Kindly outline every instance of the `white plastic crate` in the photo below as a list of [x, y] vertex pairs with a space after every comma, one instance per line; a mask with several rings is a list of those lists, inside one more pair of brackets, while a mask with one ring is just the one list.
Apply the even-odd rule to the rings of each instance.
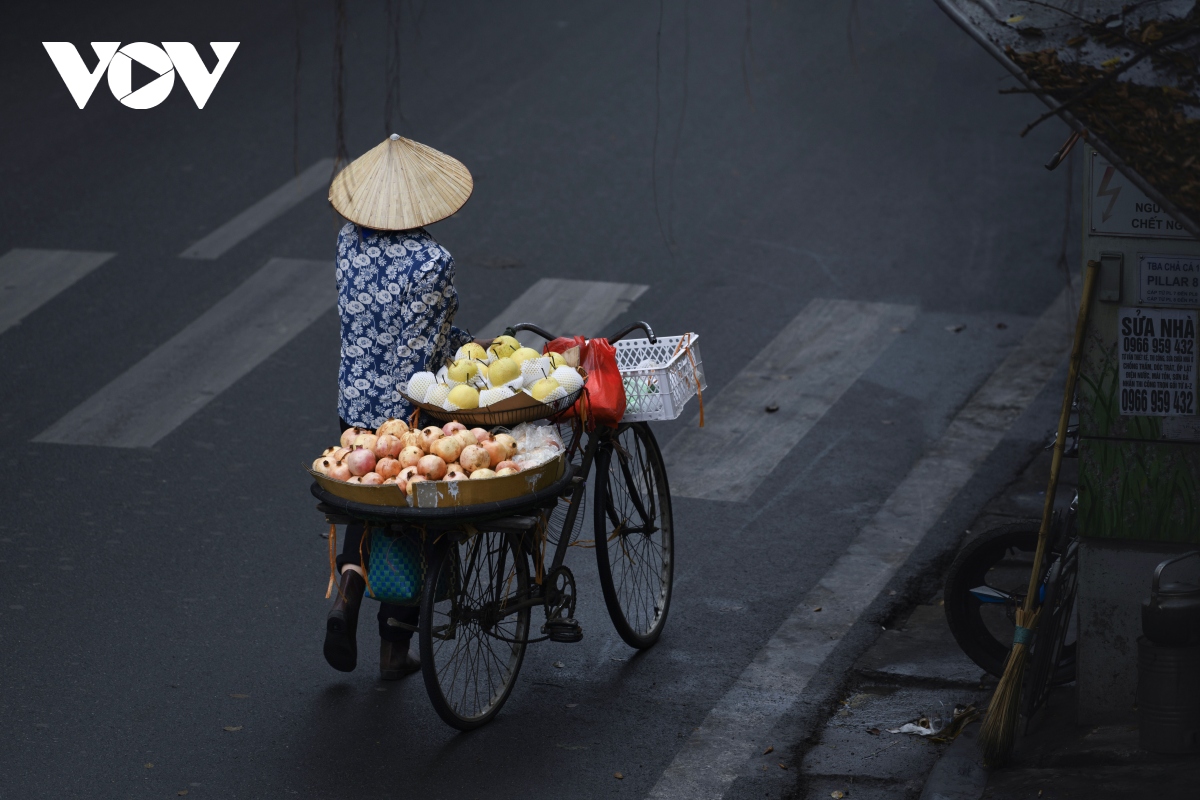
[[689, 333], [682, 336], [662, 336], [652, 345], [648, 339], [623, 339], [615, 342], [616, 358], [626, 392], [627, 404], [624, 422], [672, 420], [679, 417], [689, 399], [707, 387], [704, 377], [702, 360], [697, 344], [697, 334]]

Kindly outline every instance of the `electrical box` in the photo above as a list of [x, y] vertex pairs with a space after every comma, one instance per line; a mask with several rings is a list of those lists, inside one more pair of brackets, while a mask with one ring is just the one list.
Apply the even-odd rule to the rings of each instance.
[[1080, 475], [1079, 530], [1084, 539], [1135, 540], [1146, 542], [1200, 542], [1200, 419], [1197, 415], [1197, 332], [1200, 307], [1200, 244], [1093, 150], [1086, 154], [1083, 259], [1099, 261], [1098, 285], [1090, 315], [1078, 387], [1080, 410]]

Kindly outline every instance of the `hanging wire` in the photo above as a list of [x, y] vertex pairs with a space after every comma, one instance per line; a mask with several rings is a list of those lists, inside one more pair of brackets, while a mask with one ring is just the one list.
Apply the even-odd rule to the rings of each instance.
[[386, 92], [385, 99], [385, 135], [398, 132], [395, 126], [396, 122], [407, 124], [402, 107], [401, 67], [402, 63], [401, 43], [404, 6], [402, 0], [388, 0], [386, 6], [387, 16], [386, 31], [387, 39], [385, 69]]
[[662, 219], [658, 194], [657, 167], [658, 146], [661, 108], [661, 43], [663, 23], [665, 8], [665, 0], [659, 0], [659, 12], [656, 36], [655, 81], [655, 103], [654, 128], [652, 146], [652, 168], [651, 172], [653, 201], [656, 220], [660, 234], [674, 265], [674, 249], [667, 235]]
[[752, 13], [752, 0], [746, 0], [745, 7], [745, 26], [741, 56], [741, 61], [744, 89], [752, 111], [754, 108], [754, 97], [751, 89], [750, 72], [753, 66]]
[[690, 54], [690, 0], [684, 0], [684, 42], [683, 65], [683, 97], [672, 148], [671, 159], [668, 175], [668, 190], [669, 194], [667, 222], [670, 248], [677, 247], [674, 230], [673, 222], [675, 191], [675, 172], [682, 132], [687, 111], [688, 97], [688, 85]]
[[858, 0], [850, 0], [846, 28], [847, 41], [851, 64], [854, 71], [857, 74], [859, 67], [857, 59], [854, 37], [854, 32], [855, 26], [859, 24], [858, 13]]
[[1066, 310], [1070, 323], [1074, 325], [1078, 304], [1074, 299], [1072, 276], [1068, 256], [1068, 244], [1072, 237], [1074, 228], [1072, 210], [1072, 205], [1075, 187], [1073, 174], [1075, 161], [1072, 153], [1067, 156], [1065, 184], [1065, 211], [1060, 253], [1056, 266], [1062, 270], [1066, 286], [1067, 298]]
[[334, 175], [349, 162], [345, 133], [345, 97], [344, 48], [347, 25], [347, 0], [334, 0], [335, 16], [333, 67], [335, 125], [335, 156]]
[[299, 174], [299, 146], [298, 142], [299, 130], [299, 109], [300, 75], [302, 60], [301, 32], [302, 24], [300, 0], [293, 0], [293, 7], [295, 28], [294, 41], [294, 50], [295, 54], [293, 80], [293, 107], [292, 122], [293, 132], [292, 155], [294, 176]]

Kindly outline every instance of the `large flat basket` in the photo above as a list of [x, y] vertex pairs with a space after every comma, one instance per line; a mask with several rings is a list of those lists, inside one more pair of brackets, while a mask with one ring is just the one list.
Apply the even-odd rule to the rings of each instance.
[[702, 359], [697, 344], [698, 336], [692, 332], [679, 336], [662, 336], [653, 344], [647, 339], [623, 339], [615, 342], [616, 357], [626, 393], [627, 405], [623, 421], [664, 421], [678, 418], [689, 399], [706, 388]]

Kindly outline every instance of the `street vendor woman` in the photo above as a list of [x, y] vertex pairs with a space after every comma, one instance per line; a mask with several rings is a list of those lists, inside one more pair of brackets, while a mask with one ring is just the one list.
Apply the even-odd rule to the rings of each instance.
[[[408, 419], [413, 409], [399, 394], [411, 374], [442, 362], [471, 338], [452, 324], [458, 306], [452, 256], [422, 227], [452, 215], [469, 199], [473, 186], [471, 175], [462, 163], [430, 148], [395, 134], [354, 161], [334, 178], [329, 193], [330, 204], [349, 222], [340, 229], [337, 246], [336, 277], [341, 333], [338, 410], [340, 431], [352, 426], [374, 429], [390, 418]], [[356, 628], [365, 586], [362, 549], [363, 524], [349, 524], [337, 565], [340, 575], [334, 605], [327, 618], [324, 656], [336, 670], [351, 672], [357, 664]], [[379, 604], [380, 678], [392, 681], [419, 669], [419, 660], [408, 652], [413, 630], [418, 619], [418, 607]]]

